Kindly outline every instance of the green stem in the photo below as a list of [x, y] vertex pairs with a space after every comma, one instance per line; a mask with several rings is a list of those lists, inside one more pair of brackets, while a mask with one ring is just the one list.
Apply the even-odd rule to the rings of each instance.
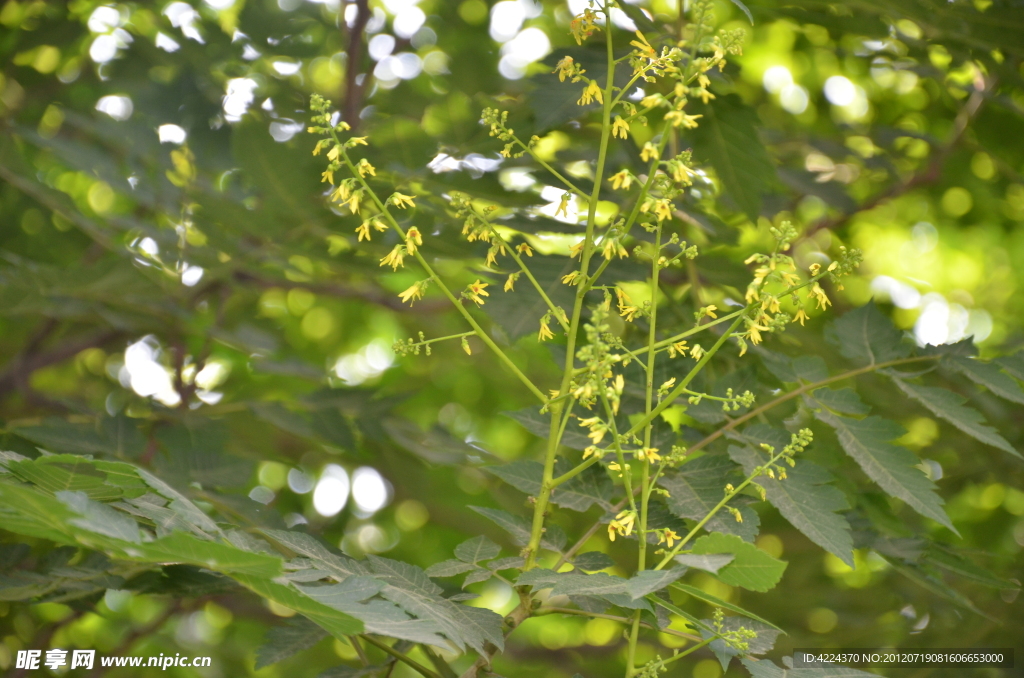
[[[496, 344], [449, 289], [418, 250], [413, 255], [430, 277], [473, 329], [476, 334], [520, 380], [526, 387], [544, 403], [548, 400], [540, 390]], [[352, 175], [357, 179], [377, 208], [385, 217], [402, 239], [406, 240], [406, 234], [381, 200], [365, 180], [352, 162], [344, 146], [337, 137], [337, 133], [332, 129], [331, 134], [334, 141], [341, 149], [341, 157]]]
[[[534, 612], [535, 616], [540, 616], [552, 614], [561, 614], [603, 619], [625, 623], [630, 623], [632, 619], [624, 617], [608, 614], [591, 612], [578, 609], [555, 607], [543, 607]], [[645, 622], [641, 622], [641, 626], [672, 636], [684, 638], [689, 640], [700, 641], [700, 637], [670, 628], [660, 629]]]
[[722, 500], [692, 528], [688, 534], [670, 551], [666, 554], [662, 560], [654, 569], [658, 570], [663, 569], [710, 520], [731, 500], [739, 494], [768, 468], [784, 456], [784, 452], [780, 449], [766, 464], [755, 469], [741, 484], [725, 494]]
[[[567, 337], [566, 355], [559, 395], [568, 393], [574, 370], [575, 348], [578, 336], [586, 289], [585, 285], [590, 262], [593, 252], [594, 233], [597, 201], [603, 179], [611, 128], [610, 119], [614, 80], [614, 63], [609, 0], [606, 0], [605, 10], [606, 20], [606, 46], [608, 71], [604, 99], [601, 140], [596, 168], [594, 189], [589, 206], [583, 251], [581, 255], [580, 276]], [[555, 486], [553, 482], [553, 470], [559, 444], [556, 412], [553, 407], [550, 431], [541, 488], [536, 501], [525, 568], [529, 569], [535, 562], [535, 555], [540, 543], [544, 519], [551, 492]]]
[[406, 655], [379, 641], [367, 635], [360, 635], [359, 638], [374, 646], [409, 666], [427, 678], [443, 678], [440, 674], [424, 666]]
[[563, 330], [567, 332], [569, 328], [564, 316], [564, 311], [555, 305], [516, 251], [508, 242], [504, 240], [493, 225], [488, 221], [492, 233], [501, 243], [507, 249], [522, 271], [545, 302], [552, 314]]

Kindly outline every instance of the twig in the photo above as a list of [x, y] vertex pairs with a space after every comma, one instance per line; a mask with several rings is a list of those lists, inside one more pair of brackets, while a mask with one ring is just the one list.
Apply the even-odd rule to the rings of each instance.
[[[365, 78], [360, 85], [358, 77], [362, 64], [364, 31], [369, 19], [370, 13], [368, 0], [354, 0], [352, 4], [357, 8], [356, 16], [349, 30], [346, 53], [347, 59], [345, 90], [342, 99], [344, 103], [343, 118], [354, 130], [358, 125], [362, 99], [362, 95], [366, 85]], [[364, 73], [364, 78], [370, 76]]]

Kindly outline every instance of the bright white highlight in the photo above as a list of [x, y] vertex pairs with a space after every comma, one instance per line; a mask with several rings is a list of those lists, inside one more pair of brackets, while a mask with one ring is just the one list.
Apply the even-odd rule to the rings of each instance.
[[315, 484], [313, 478], [299, 469], [294, 468], [288, 471], [287, 480], [288, 486], [295, 494], [306, 494], [313, 490]]
[[544, 200], [549, 201], [549, 204], [545, 205], [537, 210], [539, 213], [565, 223], [577, 224], [579, 220], [579, 214], [576, 200], [571, 198], [567, 204], [567, 208], [565, 212], [556, 214], [562, 199], [563, 195], [566, 191], [562, 188], [551, 186], [545, 186], [540, 193], [540, 197]]
[[158, 32], [155, 41], [155, 45], [159, 48], [167, 52], [172, 53], [180, 49], [180, 44], [172, 38], [161, 32]]
[[204, 0], [205, 4], [216, 10], [225, 10], [229, 9], [234, 6], [236, 0]]
[[95, 107], [98, 111], [105, 113], [115, 120], [122, 121], [126, 120], [131, 117], [133, 110], [133, 103], [130, 97], [122, 95], [107, 95], [99, 99]]
[[839, 106], [847, 106], [853, 103], [857, 94], [855, 85], [847, 78], [843, 76], [832, 76], [826, 80], [824, 87], [824, 92], [827, 99], [833, 104]]
[[159, 354], [159, 345], [152, 336], [148, 336], [132, 344], [126, 349], [124, 359], [124, 369], [127, 373], [128, 385], [140, 396], [151, 397], [169, 407], [177, 406], [181, 401], [174, 387], [170, 371], [156, 360]]
[[497, 42], [504, 43], [516, 36], [527, 16], [526, 3], [515, 0], [504, 0], [495, 4], [491, 10], [491, 18], [489, 30], [490, 36]]
[[227, 120], [231, 122], [238, 122], [246, 112], [254, 97], [254, 91], [259, 86], [255, 80], [248, 78], [235, 78], [228, 81], [225, 95], [223, 99], [223, 109]]
[[289, 140], [297, 134], [305, 129], [303, 124], [287, 118], [284, 118], [271, 122], [269, 126], [269, 133], [276, 142], [285, 142]]
[[876, 295], [889, 300], [896, 306], [903, 309], [911, 309], [919, 307], [923, 296], [913, 287], [888, 276], [881, 275], [876, 277], [871, 283], [870, 288]]
[[158, 127], [158, 134], [160, 143], [171, 143], [180, 145], [185, 142], [187, 135], [186, 131], [180, 126], [172, 124], [165, 124]]
[[121, 25], [121, 17], [119, 12], [114, 7], [106, 6], [102, 6], [97, 8], [91, 13], [87, 23], [89, 30], [94, 33], [106, 33]]
[[368, 52], [371, 58], [375, 61], [379, 61], [391, 55], [394, 49], [396, 42], [395, 38], [390, 34], [382, 33], [371, 38], [368, 44]]
[[279, 75], [288, 76], [294, 75], [300, 71], [301, 67], [301, 63], [277, 60], [272, 63], [273, 68]]
[[497, 68], [504, 78], [513, 79], [518, 79], [524, 76], [526, 67], [530, 64], [543, 58], [551, 52], [551, 44], [546, 34], [540, 28], [532, 27], [519, 32], [512, 40], [505, 43], [501, 49], [502, 57]]
[[803, 113], [807, 108], [809, 104], [809, 92], [803, 87], [796, 84], [790, 84], [782, 88], [779, 94], [779, 100], [781, 105], [786, 111], [796, 115]]
[[360, 467], [353, 472], [352, 479], [352, 496], [358, 508], [365, 513], [373, 513], [386, 506], [390, 498], [390, 492], [386, 481], [377, 470], [371, 467]]
[[357, 353], [345, 355], [338, 358], [334, 365], [333, 370], [338, 378], [342, 379], [347, 385], [354, 386], [381, 375], [385, 371], [394, 363], [394, 355], [388, 343], [378, 339], [361, 348]]
[[200, 19], [198, 12], [191, 6], [184, 2], [173, 2], [164, 9], [163, 13], [168, 19], [173, 27], [180, 28], [183, 35], [201, 44], [205, 44], [204, 40], [193, 24]]
[[204, 269], [198, 266], [188, 265], [181, 271], [181, 281], [185, 286], [190, 287], [194, 286], [200, 282], [204, 274]]
[[324, 468], [320, 478], [313, 492], [313, 506], [317, 513], [325, 517], [332, 517], [341, 512], [347, 502], [350, 486], [349, 476], [342, 467], [334, 464], [329, 464]]
[[786, 87], [795, 84], [792, 75], [788, 68], [780, 65], [770, 67], [765, 72], [762, 79], [764, 88], [771, 93], [780, 93]]
[[423, 71], [423, 62], [417, 54], [410, 52], [403, 52], [396, 55], [386, 57], [378, 63], [374, 70], [374, 77], [380, 81], [381, 86], [387, 87], [396, 85], [399, 79], [413, 79]]
[[397, 13], [393, 21], [393, 29], [396, 35], [406, 39], [410, 38], [422, 27], [426, 20], [426, 14], [419, 8], [415, 6], [411, 6]]

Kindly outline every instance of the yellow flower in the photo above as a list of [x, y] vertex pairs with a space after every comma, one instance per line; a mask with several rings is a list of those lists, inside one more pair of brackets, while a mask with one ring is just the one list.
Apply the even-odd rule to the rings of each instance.
[[688, 349], [688, 345], [686, 341], [680, 341], [673, 344], [669, 347], [669, 352], [670, 358], [674, 358], [677, 354], [680, 355], [684, 355]]
[[370, 226], [369, 221], [364, 221], [361, 225], [356, 228], [355, 231], [358, 235], [357, 243], [364, 240], [371, 241]]
[[368, 175], [376, 176], [375, 168], [364, 158], [362, 158], [357, 166], [357, 170], [361, 177], [364, 177]]
[[540, 326], [538, 337], [538, 341], [543, 341], [554, 338], [554, 335], [547, 324], [548, 316], [546, 315], [541, 319]]
[[655, 159], [659, 159], [660, 155], [658, 149], [651, 142], [646, 142], [641, 153], [641, 158], [645, 163]]
[[327, 158], [332, 161], [337, 161], [340, 155], [341, 147], [340, 145], [335, 145], [329, 150], [327, 154]]
[[578, 101], [578, 105], [584, 106], [589, 104], [595, 100], [599, 103], [603, 103], [603, 93], [596, 80], [591, 80], [588, 85], [583, 91], [581, 97]]
[[627, 140], [630, 127], [629, 123], [619, 116], [616, 116], [612, 129], [612, 137], [619, 137]]
[[690, 357], [695, 360], [700, 360], [706, 352], [699, 344], [695, 344], [690, 351]]
[[652, 59], [658, 58], [654, 48], [649, 43], [643, 34], [638, 29], [635, 33], [638, 39], [630, 42], [631, 45], [637, 48], [636, 53], [643, 58]]
[[672, 530], [668, 528], [666, 528], [660, 532], [658, 544], [666, 543], [668, 548], [672, 548], [676, 541], [680, 540], [680, 536]]
[[326, 182], [332, 185], [334, 184], [333, 169], [326, 169], [322, 174], [322, 182]]
[[574, 59], [570, 56], [564, 56], [556, 65], [556, 69], [553, 73], [557, 72], [560, 82], [564, 82], [566, 77], [572, 77], [574, 73]]
[[414, 284], [399, 294], [399, 296], [403, 302], [409, 302], [411, 307], [415, 301], [422, 298], [425, 286], [422, 281], [421, 281]]
[[529, 257], [533, 257], [533, 251], [531, 247], [527, 243], [523, 242], [516, 248], [520, 253], [525, 254]]
[[571, 246], [569, 251], [571, 258], [575, 258], [580, 255], [584, 247], [586, 240], [584, 239]]
[[368, 145], [366, 141], [367, 137], [351, 137], [346, 143], [346, 147], [353, 147], [359, 145]]
[[602, 456], [602, 451], [598, 447], [594, 446], [587, 446], [583, 452], [582, 460], [585, 460], [591, 456]]
[[[625, 510], [616, 515], [615, 519], [610, 522], [608, 527], [609, 539], [614, 542], [616, 534], [623, 536], [627, 536], [632, 533], [636, 518], [636, 514], [630, 510]], [[609, 468], [612, 466], [609, 463]]]
[[422, 245], [422, 238], [418, 229], [415, 226], [408, 229], [406, 233], [406, 249], [409, 255], [414, 255], [419, 245]]
[[505, 292], [514, 291], [514, 284], [519, 277], [519, 273], [514, 273], [509, 275], [507, 280], [503, 288]]
[[819, 309], [823, 309], [832, 304], [826, 294], [819, 284], [815, 283], [812, 287], [810, 292], [807, 298], [814, 298], [817, 302]]
[[632, 174], [627, 170], [623, 170], [608, 178], [612, 185], [613, 189], [618, 190], [621, 188], [628, 190], [632, 184], [633, 178]]
[[399, 267], [403, 266], [403, 261], [405, 253], [405, 248], [401, 245], [396, 245], [389, 254], [380, 260], [380, 266], [391, 265], [394, 271]]
[[655, 214], [659, 222], [664, 220], [671, 219], [672, 213], [671, 209], [672, 205], [670, 201], [666, 199], [661, 199], [657, 201], [655, 208]]
[[408, 207], [414, 207], [415, 205], [413, 200], [417, 196], [409, 196], [396, 192], [388, 199], [389, 203], [401, 209], [404, 209]]
[[479, 280], [478, 280], [468, 286], [464, 296], [465, 296], [479, 305], [483, 305], [486, 301], [481, 297], [489, 296], [489, 293], [485, 289], [488, 285], [488, 283], [483, 283]]
[[703, 308], [704, 314], [712, 318], [717, 319], [718, 317], [715, 312], [719, 309], [714, 305], [710, 305]]
[[351, 193], [348, 198], [344, 203], [350, 210], [354, 214], [358, 214], [363, 191], [358, 190]]
[[790, 287], [798, 285], [801, 279], [795, 274], [791, 272], [782, 272], [781, 276], [784, 282]]
[[652, 462], [656, 462], [661, 460], [661, 457], [658, 453], [658, 448], [643, 448], [636, 451], [635, 455], [638, 460], [646, 460]]
[[800, 307], [794, 317], [792, 322], [800, 322], [801, 326], [804, 326], [806, 320], [810, 318], [806, 313], [802, 306]]
[[562, 283], [568, 285], [572, 285], [576, 283], [579, 278], [579, 271], [574, 271], [566, 275], [561, 278]]
[[640, 106], [643, 108], [649, 108], [656, 107], [664, 101], [663, 95], [655, 93], [644, 97], [640, 102]]
[[567, 217], [567, 208], [572, 196], [570, 193], [566, 192], [562, 196], [558, 207], [555, 212], [556, 217], [561, 214]]

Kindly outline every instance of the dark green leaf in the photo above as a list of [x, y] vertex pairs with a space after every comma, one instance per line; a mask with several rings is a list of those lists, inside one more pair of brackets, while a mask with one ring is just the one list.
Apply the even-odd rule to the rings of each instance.
[[938, 522], [952, 531], [956, 531], [942, 507], [943, 501], [935, 491], [935, 486], [917, 466], [919, 459], [907, 449], [890, 443], [906, 433], [896, 422], [872, 416], [859, 421], [820, 410], [815, 417], [833, 427], [843, 448], [885, 492], [904, 501], [922, 515]]
[[324, 630], [311, 621], [304, 617], [296, 617], [286, 621], [285, 624], [271, 627], [268, 631], [264, 643], [257, 651], [255, 666], [256, 670], [286, 659], [303, 650], [308, 649], [328, 635]]
[[872, 301], [868, 304], [847, 313], [835, 321], [830, 329], [830, 338], [832, 342], [839, 345], [842, 355], [858, 365], [875, 365], [906, 357], [910, 351], [910, 346], [903, 342], [903, 334], [893, 325], [891, 320], [881, 312]]
[[593, 572], [605, 569], [614, 565], [614, 562], [607, 554], [595, 551], [590, 551], [577, 555], [573, 561], [573, 564], [577, 569], [589, 572]]
[[985, 425], [983, 416], [976, 410], [963, 404], [968, 400], [958, 394], [945, 389], [918, 385], [903, 380], [890, 373], [897, 386], [905, 393], [922, 404], [935, 415], [947, 421], [965, 433], [979, 441], [1007, 452], [1019, 458], [1024, 458], [992, 427]]
[[973, 358], [955, 357], [948, 362], [954, 369], [963, 374], [976, 383], [986, 388], [995, 394], [1003, 398], [1019, 404], [1024, 404], [1024, 391], [1014, 379], [1000, 369], [998, 364], [981, 362]]
[[695, 158], [713, 165], [728, 194], [749, 218], [756, 221], [761, 211], [762, 196], [775, 179], [775, 167], [757, 132], [757, 117], [753, 110], [746, 106], [737, 94], [729, 94], [715, 99], [705, 105], [690, 103], [694, 113], [703, 116], [698, 127], [692, 133], [692, 137]]
[[[845, 518], [836, 512], [850, 508], [844, 494], [829, 484], [833, 479], [832, 475], [812, 462], [801, 459], [794, 468], [787, 470], [787, 480], [778, 480], [765, 476], [759, 477], [755, 482], [765, 488], [768, 501], [795, 527], [815, 543], [853, 567], [853, 545], [849, 524]], [[760, 457], [757, 452], [749, 447], [730, 446], [729, 453], [733, 460], [741, 464], [748, 475], [767, 460]]]

